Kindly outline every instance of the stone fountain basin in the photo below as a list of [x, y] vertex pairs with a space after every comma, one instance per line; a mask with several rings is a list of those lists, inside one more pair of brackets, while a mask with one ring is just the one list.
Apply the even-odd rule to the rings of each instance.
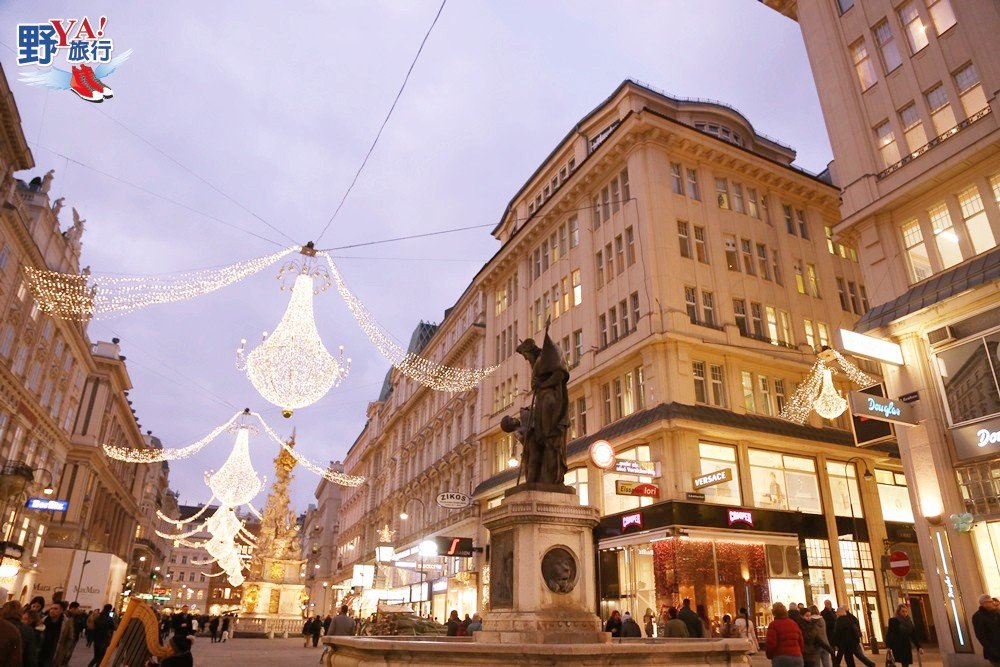
[[742, 639], [632, 639], [616, 640], [606, 643], [546, 644], [491, 643], [474, 641], [470, 638], [412, 637], [328, 637], [322, 638], [326, 648], [323, 658], [325, 667], [440, 667], [446, 665], [469, 667], [504, 665], [551, 666], [557, 665], [592, 666], [620, 666], [629, 665], [687, 667], [710, 665], [749, 665], [747, 641]]

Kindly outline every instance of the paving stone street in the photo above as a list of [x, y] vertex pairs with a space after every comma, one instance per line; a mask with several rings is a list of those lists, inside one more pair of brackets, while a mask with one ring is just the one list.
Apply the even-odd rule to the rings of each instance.
[[[302, 639], [237, 639], [222, 643], [211, 643], [208, 637], [197, 637], [195, 641], [193, 652], [195, 666], [200, 667], [308, 667], [313, 667], [318, 664], [323, 648], [302, 647]], [[86, 667], [93, 654], [82, 641], [77, 647], [68, 667]]]

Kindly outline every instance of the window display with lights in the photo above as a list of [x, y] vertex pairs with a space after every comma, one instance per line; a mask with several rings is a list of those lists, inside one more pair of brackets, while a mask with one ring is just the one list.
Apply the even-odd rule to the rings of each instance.
[[795, 456], [775, 452], [751, 449], [748, 453], [755, 506], [764, 508], [790, 510], [818, 514], [822, 513], [822, 509], [817, 478], [815, 459]]

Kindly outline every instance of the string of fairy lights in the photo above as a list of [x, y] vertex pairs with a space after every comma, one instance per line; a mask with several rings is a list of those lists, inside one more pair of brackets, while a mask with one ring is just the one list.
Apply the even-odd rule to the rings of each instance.
[[809, 416], [814, 411], [822, 417], [829, 420], [835, 419], [846, 411], [848, 403], [836, 388], [833, 381], [833, 374], [837, 366], [847, 377], [851, 383], [863, 388], [876, 384], [877, 380], [862, 371], [838, 351], [833, 349], [826, 349], [818, 355], [817, 360], [805, 379], [791, 397], [779, 415], [783, 419], [799, 424], [805, 423]]

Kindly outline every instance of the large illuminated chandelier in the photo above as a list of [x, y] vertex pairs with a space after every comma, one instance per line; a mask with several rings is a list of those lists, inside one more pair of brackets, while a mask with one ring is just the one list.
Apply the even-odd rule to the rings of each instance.
[[[220, 504], [208, 518], [187, 530], [183, 527], [189, 526], [203, 517], [208, 510], [212, 508], [213, 496], [200, 511], [184, 520], [176, 520], [157, 510], [157, 517], [174, 525], [178, 530], [174, 532], [155, 531], [158, 536], [171, 540], [175, 546], [183, 545], [190, 548], [203, 549], [211, 556], [208, 560], [192, 561], [193, 565], [206, 566], [217, 562], [221, 571], [215, 574], [201, 573], [209, 577], [226, 575], [230, 585], [239, 586], [245, 581], [243, 573], [247, 566], [246, 560], [241, 554], [241, 547], [246, 546], [253, 548], [256, 544], [256, 538], [245, 528], [245, 521], [238, 517], [233, 507], [220, 500]], [[248, 502], [246, 506], [253, 515], [260, 519], [262, 515]], [[206, 534], [209, 536], [198, 540], [198, 534]]]
[[[350, 359], [345, 359], [341, 346], [339, 360], [328, 352], [319, 335], [314, 318], [313, 297], [329, 287], [330, 280], [325, 271], [311, 269], [310, 258], [306, 257], [301, 264], [293, 263], [284, 266], [279, 274], [279, 280], [291, 269], [297, 269], [288, 306], [280, 322], [269, 337], [265, 331], [263, 342], [248, 354], [244, 354], [246, 339], [237, 350], [237, 367], [245, 370], [252, 384], [265, 399], [281, 408], [283, 416], [290, 417], [294, 410], [313, 404], [347, 377], [350, 367]], [[316, 291], [313, 284], [316, 279], [323, 279], [322, 286]]]
[[815, 363], [804, 382], [797, 389], [781, 412], [779, 417], [803, 425], [813, 410], [822, 417], [829, 420], [835, 419], [845, 412], [849, 403], [836, 388], [833, 382], [833, 375], [836, 365], [858, 387], [870, 387], [878, 381], [862, 371], [835, 349], [826, 348], [818, 355]]
[[[499, 367], [468, 368], [445, 365], [410, 352], [381, 327], [359, 298], [351, 292], [329, 253], [316, 250], [311, 242], [303, 246], [295, 246], [264, 257], [244, 261], [218, 268], [155, 276], [92, 276], [88, 274], [70, 274], [26, 268], [26, 282], [41, 310], [55, 317], [66, 319], [85, 320], [132, 312], [154, 304], [175, 302], [200, 296], [247, 278], [294, 252], [302, 253], [307, 263], [317, 256], [325, 260], [329, 268], [327, 286], [332, 282], [362, 330], [379, 352], [400, 372], [415, 381], [437, 391], [462, 392], [473, 388]], [[271, 393], [277, 400], [267, 398], [287, 411], [295, 408], [280, 403], [298, 395], [302, 400], [312, 395], [322, 396], [346, 375], [346, 364], [333, 358], [325, 350], [320, 362], [313, 360], [309, 368], [313, 382], [284, 391], [273, 385], [294, 383], [276, 376], [268, 364], [255, 371], [248, 366], [248, 373], [258, 390], [266, 397]], [[306, 288], [296, 289], [299, 283], [307, 283], [297, 277], [285, 317], [294, 321], [287, 325], [292, 332], [296, 323], [311, 322], [312, 298], [306, 299]], [[270, 359], [274, 360], [280, 338], [274, 343], [263, 342], [257, 349], [271, 350]], [[314, 346], [318, 340], [314, 327], [302, 329]], [[334, 379], [325, 392], [320, 377]], [[334, 374], [332, 361], [336, 361], [343, 375]], [[284, 367], [280, 363], [274, 362], [275, 369]], [[304, 366], [290, 366], [300, 372]]]
[[253, 469], [249, 454], [249, 436], [253, 427], [248, 424], [242, 424], [236, 428], [237, 435], [233, 450], [223, 465], [219, 470], [206, 473], [206, 482], [216, 498], [225, 506], [232, 507], [248, 504], [264, 487], [265, 482]]
[[[245, 436], [248, 440], [251, 434], [256, 434], [258, 425], [268, 437], [295, 459], [298, 464], [333, 483], [354, 488], [366, 480], [361, 476], [354, 476], [319, 466], [292, 447], [275, 432], [263, 419], [261, 415], [247, 408], [234, 414], [229, 420], [198, 441], [182, 448], [135, 448], [104, 444], [103, 449], [106, 455], [114, 459], [132, 463], [150, 463], [183, 459], [197, 453], [224, 431], [236, 425], [237, 442], [229, 458], [218, 473], [210, 473], [210, 477], [223, 474], [219, 481], [240, 479], [246, 486], [233, 495], [248, 493], [257, 477], [251, 466], [249, 456], [241, 453], [240, 437]], [[258, 492], [264, 483], [260, 482]]]

